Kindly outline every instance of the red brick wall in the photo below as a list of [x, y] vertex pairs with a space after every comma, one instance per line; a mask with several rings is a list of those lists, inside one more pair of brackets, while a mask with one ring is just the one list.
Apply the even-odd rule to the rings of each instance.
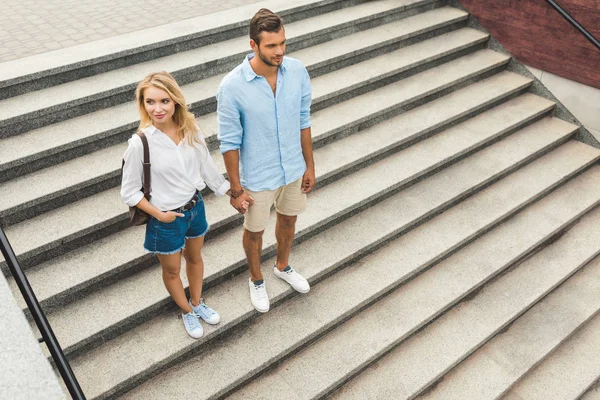
[[[515, 58], [523, 63], [600, 89], [600, 50], [595, 47], [544, 0], [460, 0], [461, 4], [478, 19], [481, 23]], [[600, 41], [600, 0], [557, 0], [557, 2]]]

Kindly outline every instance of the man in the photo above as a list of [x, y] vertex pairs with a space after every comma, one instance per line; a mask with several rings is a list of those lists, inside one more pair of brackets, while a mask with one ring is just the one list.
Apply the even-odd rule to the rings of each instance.
[[305, 293], [311, 290], [307, 280], [290, 267], [288, 261], [294, 236], [297, 216], [306, 208], [306, 194], [312, 190], [315, 184], [315, 172], [312, 150], [310, 108], [312, 94], [309, 76], [304, 66], [297, 60], [285, 56], [285, 31], [280, 17], [264, 8], [256, 13], [250, 22], [250, 45], [253, 51], [244, 61], [223, 79], [217, 93], [220, 149], [223, 156], [231, 186], [231, 205], [244, 215], [243, 245], [250, 271], [249, 285], [251, 302], [258, 312], [267, 312], [270, 305], [260, 265], [262, 250], [262, 237], [269, 220], [271, 206], [275, 205], [277, 216], [275, 232], [277, 241], [276, 260], [273, 270], [275, 276], [287, 282], [297, 291]]

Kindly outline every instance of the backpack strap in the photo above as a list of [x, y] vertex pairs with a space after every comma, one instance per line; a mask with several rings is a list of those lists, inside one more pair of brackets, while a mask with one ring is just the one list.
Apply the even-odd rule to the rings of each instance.
[[142, 141], [143, 145], [143, 188], [144, 196], [147, 200], [151, 200], [150, 189], [151, 191], [151, 186], [150, 182], [151, 178], [150, 170], [151, 164], [150, 165], [149, 147], [147, 139], [145, 135], [142, 131], [138, 131], [137, 133], [140, 137]]

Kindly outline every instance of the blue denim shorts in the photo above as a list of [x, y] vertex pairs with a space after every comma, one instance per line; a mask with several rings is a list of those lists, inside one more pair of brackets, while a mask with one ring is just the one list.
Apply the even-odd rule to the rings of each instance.
[[183, 211], [184, 217], [178, 217], [170, 223], [163, 223], [154, 218], [150, 218], [146, 226], [146, 232], [144, 244], [144, 249], [151, 253], [166, 254], [176, 254], [185, 248], [185, 239], [197, 238], [205, 235], [209, 229], [209, 225], [206, 218], [204, 202], [201, 196], [193, 208], [187, 211]]

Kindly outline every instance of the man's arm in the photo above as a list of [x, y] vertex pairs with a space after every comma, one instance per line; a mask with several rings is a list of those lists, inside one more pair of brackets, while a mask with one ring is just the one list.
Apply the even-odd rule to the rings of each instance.
[[308, 193], [314, 188], [316, 181], [315, 168], [313, 156], [311, 130], [310, 110], [312, 99], [312, 88], [310, 82], [310, 77], [306, 69], [304, 68], [302, 80], [302, 92], [300, 116], [301, 140], [301, 146], [303, 155], [307, 168], [304, 174], [302, 182], [302, 193]]
[[239, 111], [231, 97], [222, 86], [217, 94], [217, 116], [219, 128], [218, 137], [221, 143], [220, 150], [223, 156], [230, 184], [230, 189], [228, 193], [230, 196], [230, 204], [239, 212], [243, 214], [247, 211], [247, 208], [253, 204], [253, 199], [248, 194], [243, 192], [240, 181], [239, 172], [239, 149], [242, 140], [243, 130], [241, 123]]
[[301, 144], [303, 156], [306, 164], [306, 170], [303, 177], [302, 184], [302, 193], [308, 193], [313, 189], [316, 182], [315, 169], [312, 146], [311, 128], [309, 127], [301, 130]]
[[[253, 199], [248, 193], [244, 192], [240, 182], [239, 171], [239, 150], [232, 150], [224, 153], [223, 154], [224, 161], [228, 176], [229, 181], [231, 186], [230, 191], [230, 204], [239, 212], [243, 214], [247, 211], [247, 207], [253, 205]], [[247, 202], [247, 206], [243, 207], [245, 202]]]

